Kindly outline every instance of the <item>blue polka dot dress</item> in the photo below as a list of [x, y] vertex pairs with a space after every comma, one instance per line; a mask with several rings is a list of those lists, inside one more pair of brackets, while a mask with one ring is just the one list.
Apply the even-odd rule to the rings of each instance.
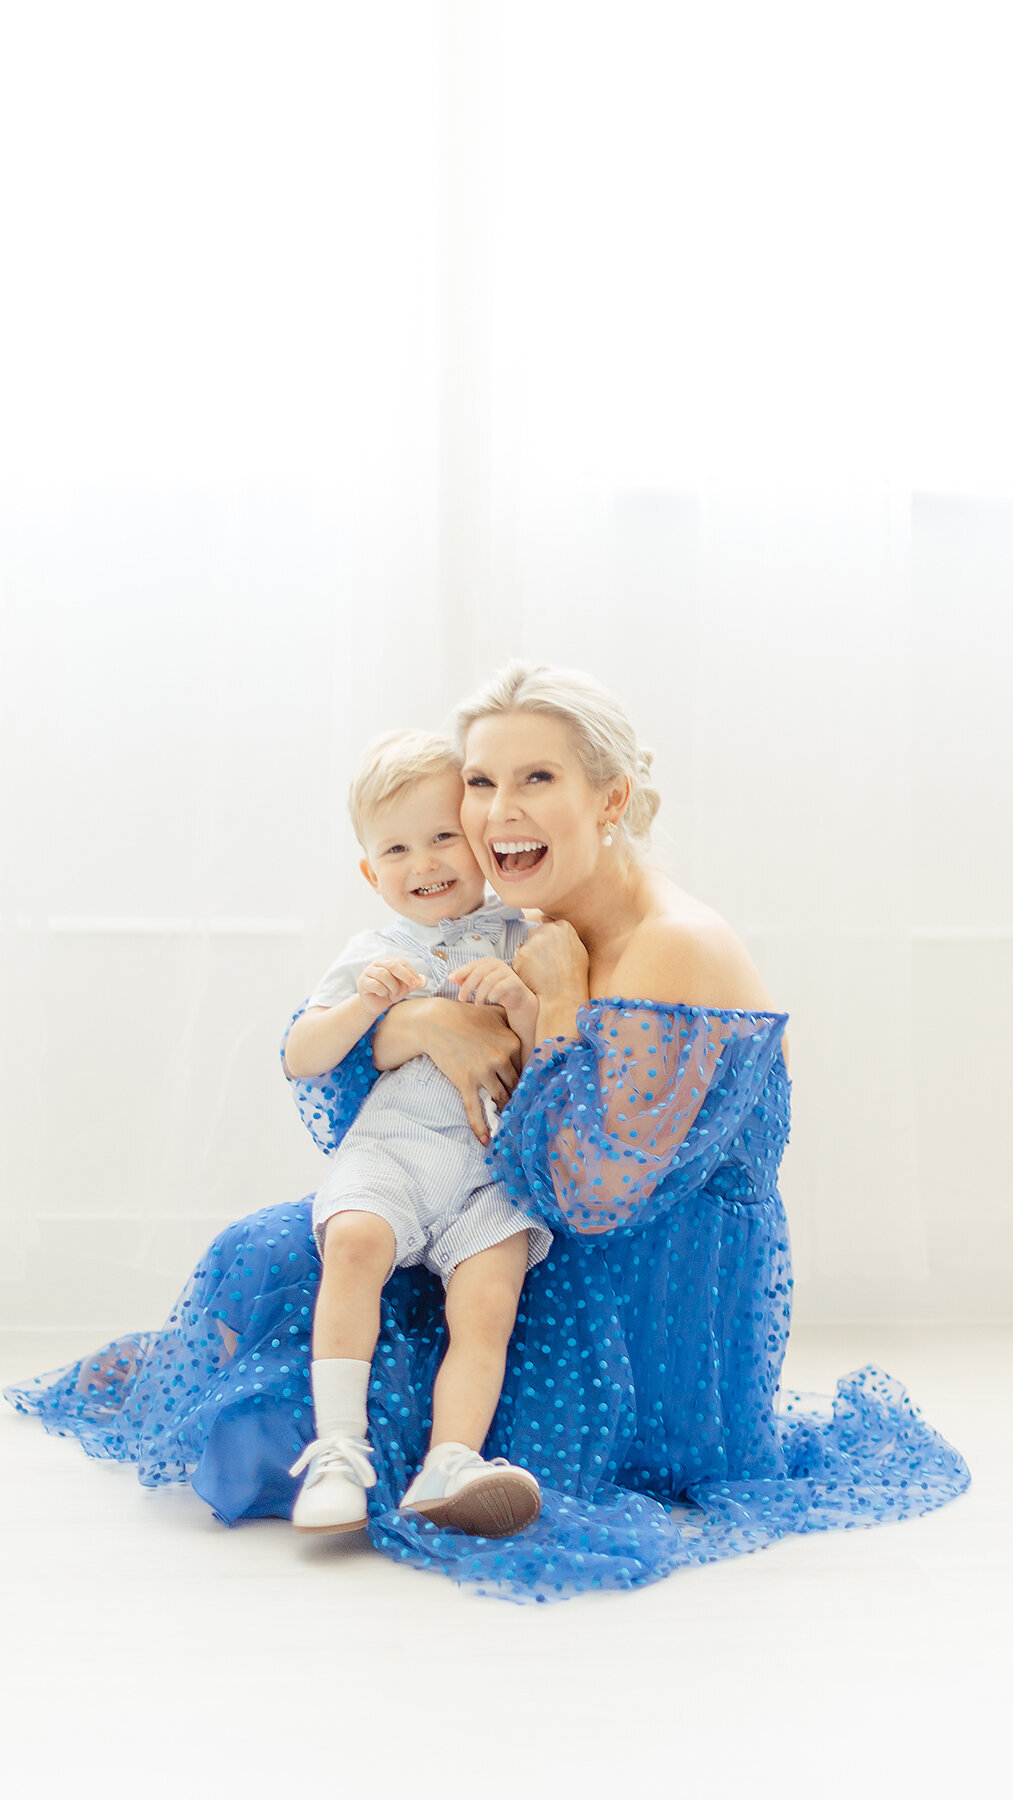
[[[502, 1118], [489, 1161], [520, 1207], [554, 1232], [550, 1255], [527, 1275], [500, 1402], [484, 1451], [530, 1468], [543, 1487], [543, 1514], [527, 1532], [494, 1542], [465, 1536], [395, 1510], [426, 1449], [433, 1382], [444, 1348], [441, 1284], [423, 1268], [397, 1269], [383, 1291], [381, 1334], [370, 1379], [369, 1414], [378, 1480], [369, 1497], [371, 1541], [381, 1553], [419, 1569], [438, 1570], [482, 1593], [518, 1601], [554, 1601], [591, 1589], [636, 1588], [679, 1569], [759, 1549], [788, 1534], [896, 1521], [946, 1504], [970, 1483], [964, 1459], [925, 1422], [899, 1382], [871, 1365], [840, 1379], [834, 1399], [818, 1409], [778, 1386], [792, 1309], [791, 1249], [776, 1177], [789, 1129], [790, 1086], [780, 1045], [787, 1016], [612, 999], [592, 1001], [579, 1015], [579, 1039], [539, 1044]], [[258, 1212], [221, 1232], [193, 1272], [165, 1328], [117, 1341], [71, 1367], [6, 1391], [9, 1400], [97, 1456], [133, 1461], [144, 1485], [189, 1481], [222, 1522], [290, 1513], [298, 1485], [286, 1472], [312, 1434], [310, 1327], [320, 1268], [308, 1199]], [[376, 1076], [366, 1038], [331, 1076], [293, 1084], [302, 1116], [323, 1148], [336, 1146]]]

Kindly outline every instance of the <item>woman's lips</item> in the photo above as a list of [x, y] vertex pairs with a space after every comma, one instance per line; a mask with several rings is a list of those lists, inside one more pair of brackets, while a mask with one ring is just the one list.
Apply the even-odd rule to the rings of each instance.
[[499, 838], [489, 841], [489, 850], [498, 874], [506, 881], [523, 881], [543, 866], [549, 852], [545, 841], [529, 838], [512, 840]]

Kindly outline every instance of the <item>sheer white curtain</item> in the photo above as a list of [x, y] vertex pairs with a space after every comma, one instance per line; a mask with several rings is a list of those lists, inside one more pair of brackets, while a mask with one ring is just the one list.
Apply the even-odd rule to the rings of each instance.
[[10, 1323], [121, 1325], [163, 1315], [190, 1258], [224, 1218], [313, 1189], [319, 1158], [291, 1109], [277, 1063], [279, 1032], [341, 940], [373, 914], [343, 810], [351, 759], [364, 738], [401, 721], [440, 722], [446, 649], [438, 580], [441, 31], [438, 7], [209, 4], [52, 6], [6, 10], [0, 64], [4, 200], [2, 527], [5, 609], [5, 1130], [3, 1314]]
[[471, 249], [477, 403], [463, 418], [482, 530], [470, 566], [475, 673], [497, 659], [504, 615], [518, 618], [510, 641], [537, 655], [585, 662], [610, 678], [659, 754], [666, 866], [737, 924], [792, 1018], [795, 1127], [784, 1174], [800, 1281], [798, 1318], [1009, 1316], [1013, 1238], [1004, 1150], [994, 1131], [969, 1128], [1012, 1074], [1000, 1007], [1013, 979], [1013, 859], [1008, 829], [1013, 570], [1013, 359], [1007, 327], [1013, 284], [998, 225], [1013, 136], [1002, 92], [1001, 9], [870, 5], [569, 6], [549, 3], [452, 10], [474, 74], [469, 97], [484, 204], [457, 188]]
[[3, 919], [8, 995], [8, 1319], [117, 1326], [160, 1314], [187, 1257], [222, 1218], [310, 1189], [318, 1169], [275, 1071], [279, 1028], [343, 935], [372, 915], [343, 811], [349, 761], [365, 736], [401, 721], [437, 725], [466, 686], [514, 653], [579, 664], [609, 680], [658, 754], [660, 860], [739, 928], [791, 1019], [796, 1118], [785, 1173], [803, 1318], [1005, 1316], [1013, 1248], [1003, 1151], [990, 1125], [1012, 1072], [1001, 1014], [1013, 969], [1008, 811], [1010, 594], [1013, 589], [1010, 294], [1001, 230], [1010, 141], [995, 7], [490, 4], [32, 8], [6, 30], [7, 233], [20, 275], [6, 290], [10, 409], [3, 432], [8, 844]]

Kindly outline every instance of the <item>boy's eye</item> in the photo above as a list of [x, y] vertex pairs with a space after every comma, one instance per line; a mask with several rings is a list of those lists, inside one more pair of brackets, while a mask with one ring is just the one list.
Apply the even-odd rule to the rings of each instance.
[[385, 853], [387, 855], [392, 855], [401, 853], [405, 851], [406, 846], [402, 844], [397, 844], [388, 848]]
[[436, 841], [440, 841], [442, 839], [450, 839], [459, 835], [458, 833], [447, 831], [436, 834]]

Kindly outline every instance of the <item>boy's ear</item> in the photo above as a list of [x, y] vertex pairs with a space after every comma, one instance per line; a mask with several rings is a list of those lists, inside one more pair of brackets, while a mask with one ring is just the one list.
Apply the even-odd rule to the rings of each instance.
[[360, 862], [359, 866], [361, 872], [374, 891], [378, 891], [379, 883], [377, 874], [367, 858], [363, 858]]

